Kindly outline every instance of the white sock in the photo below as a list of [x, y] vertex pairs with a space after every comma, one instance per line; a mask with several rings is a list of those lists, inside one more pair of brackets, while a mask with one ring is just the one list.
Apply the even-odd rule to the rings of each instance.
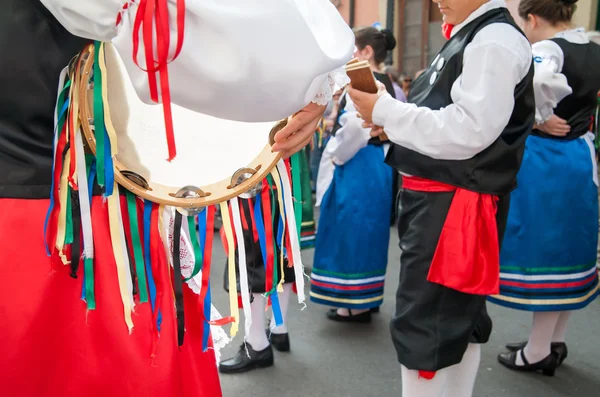
[[461, 362], [446, 369], [448, 379], [452, 379], [447, 384], [443, 397], [472, 397], [474, 386], [480, 363], [481, 357], [481, 344], [469, 344]]
[[[531, 364], [541, 361], [550, 355], [552, 338], [558, 321], [560, 316], [560, 312], [534, 312], [533, 315], [532, 331], [528, 342], [524, 349], [524, 354], [527, 361]], [[524, 365], [520, 351], [517, 355], [516, 365]]]
[[283, 285], [283, 292], [278, 293], [279, 302], [282, 316], [283, 320], [283, 324], [279, 326], [276, 326], [275, 318], [272, 314], [270, 325], [271, 333], [278, 334], [283, 334], [288, 333], [287, 324], [287, 315], [290, 299], [292, 292], [292, 283], [288, 283]]
[[567, 330], [567, 327], [572, 311], [564, 311], [559, 313], [560, 315], [552, 337], [552, 342], [565, 342], [565, 338]]
[[402, 397], [442, 397], [447, 383], [447, 369], [442, 369], [435, 374], [434, 378], [430, 379], [421, 378], [418, 371], [409, 369], [401, 365], [402, 381]]
[[352, 309], [342, 308], [338, 308], [337, 311], [338, 315], [345, 316], [350, 316], [350, 310], [352, 313], [352, 315], [357, 315], [366, 312], [370, 311], [370, 309]]
[[262, 351], [270, 345], [265, 331], [265, 308], [266, 300], [262, 295], [254, 293], [253, 296], [253, 302], [251, 303], [252, 315], [252, 321], [249, 334], [246, 337], [245, 341], [256, 351]]

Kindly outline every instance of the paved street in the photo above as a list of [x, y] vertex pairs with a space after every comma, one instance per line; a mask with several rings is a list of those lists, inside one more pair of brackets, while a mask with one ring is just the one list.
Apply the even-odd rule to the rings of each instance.
[[[370, 325], [351, 325], [334, 323], [325, 319], [326, 308], [309, 302], [306, 310], [300, 311], [298, 304], [290, 306], [289, 322], [292, 353], [275, 353], [275, 367], [239, 375], [221, 376], [224, 397], [278, 396], [283, 397], [331, 396], [340, 397], [391, 397], [401, 395], [400, 372], [388, 331], [388, 325], [393, 309], [394, 296], [399, 272], [399, 252], [396, 235], [392, 233], [386, 289], [386, 300], [381, 312]], [[503, 343], [523, 340], [529, 335], [530, 314], [488, 305], [494, 324], [494, 330], [490, 343], [484, 346], [481, 367], [475, 390], [474, 397], [600, 397], [600, 301], [596, 300], [590, 307], [573, 315], [568, 337], [569, 356], [554, 378], [533, 374], [513, 373], [500, 366], [496, 360], [496, 355], [503, 351]], [[220, 243], [216, 241], [213, 272], [213, 296], [217, 307], [223, 311], [228, 307], [227, 298], [222, 288], [224, 256]], [[221, 354], [225, 358], [235, 353], [242, 341], [239, 335]], [[305, 265], [311, 267], [313, 250], [304, 252]]]

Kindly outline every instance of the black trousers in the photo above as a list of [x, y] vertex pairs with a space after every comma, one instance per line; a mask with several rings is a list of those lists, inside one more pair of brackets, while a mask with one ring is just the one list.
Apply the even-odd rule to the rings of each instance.
[[[253, 228], [250, 214], [250, 210], [254, 208], [254, 199], [240, 199], [241, 209], [245, 214], [248, 226], [243, 232], [246, 257], [247, 272], [250, 291], [252, 293], [266, 293], [265, 287], [266, 277], [266, 271], [262, 253], [259, 241], [254, 241]], [[295, 276], [294, 269], [288, 266], [288, 261], [284, 258], [284, 283], [291, 283], [295, 281]], [[273, 200], [271, 207], [273, 209], [275, 221], [273, 227], [273, 234], [277, 236], [279, 224], [279, 209], [277, 200]], [[281, 251], [276, 244], [275, 249], [278, 266], [277, 268], [278, 276], [274, 283], [275, 286], [281, 279]], [[242, 291], [239, 282], [239, 257], [236, 246], [236, 252], [235, 259], [236, 263], [235, 270], [236, 270], [237, 290]], [[228, 275], [229, 273], [228, 259], [226, 259], [224, 274], [224, 287], [227, 292], [229, 289]]]
[[[436, 371], [460, 363], [469, 343], [487, 343], [492, 330], [492, 322], [486, 310], [486, 296], [467, 294], [427, 281], [427, 277], [432, 260], [454, 193], [439, 193], [419, 192], [401, 189], [399, 200], [399, 210], [398, 229], [400, 240], [401, 258], [401, 267], [399, 284], [396, 296], [396, 311], [391, 322], [391, 335], [400, 363], [410, 369], [417, 370]], [[500, 242], [505, 229], [509, 205], [509, 195], [500, 198], [498, 202], [497, 221]]]

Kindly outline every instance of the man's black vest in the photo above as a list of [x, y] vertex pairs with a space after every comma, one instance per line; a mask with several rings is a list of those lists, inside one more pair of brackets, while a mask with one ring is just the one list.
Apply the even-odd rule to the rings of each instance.
[[[521, 164], [525, 141], [534, 123], [535, 111], [533, 87], [533, 61], [528, 75], [516, 86], [514, 94], [515, 102], [514, 108], [508, 124], [498, 139], [482, 152], [467, 160], [438, 160], [394, 144], [387, 155], [386, 162], [403, 173], [433, 180], [456, 186], [477, 192], [501, 195], [508, 193], [516, 187], [516, 176]], [[413, 84], [408, 100], [418, 106], [439, 110], [453, 103], [450, 93], [452, 86], [462, 73], [464, 50], [478, 32], [486, 26], [495, 23], [507, 23], [521, 32], [508, 12], [505, 8], [499, 8], [487, 12], [465, 26], [448, 41], [439, 53], [439, 58], [446, 60], [441, 70], [437, 70], [437, 61], [433, 63]], [[437, 79], [430, 85], [433, 73], [437, 74]]]
[[78, 52], [82, 50], [87, 41], [72, 35], [65, 30], [39, 0], [3, 0], [0, 4], [0, 182], [0, 198], [49, 198], [52, 177], [54, 112], [60, 75], [61, 71]]
[[571, 128], [571, 132], [565, 137], [551, 136], [540, 131], [534, 131], [535, 135], [558, 139], [568, 140], [578, 138], [590, 131], [591, 122], [596, 109], [598, 92], [600, 88], [600, 46], [592, 42], [585, 44], [575, 44], [561, 38], [556, 38], [551, 40], [558, 44], [564, 55], [564, 60], [562, 72], [566, 77], [569, 85], [572, 89], [572, 94], [562, 99], [554, 110], [555, 115], [566, 120]]

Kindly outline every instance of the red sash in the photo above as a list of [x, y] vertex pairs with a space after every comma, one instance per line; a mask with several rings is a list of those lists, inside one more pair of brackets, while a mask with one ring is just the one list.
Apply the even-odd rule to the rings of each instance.
[[497, 196], [478, 193], [442, 183], [422, 178], [404, 176], [402, 184], [403, 189], [424, 192], [455, 192], [435, 252], [428, 275], [427, 280], [466, 293], [478, 295], [493, 295], [499, 293], [499, 247], [497, 225], [496, 220]]

